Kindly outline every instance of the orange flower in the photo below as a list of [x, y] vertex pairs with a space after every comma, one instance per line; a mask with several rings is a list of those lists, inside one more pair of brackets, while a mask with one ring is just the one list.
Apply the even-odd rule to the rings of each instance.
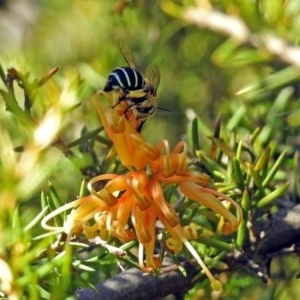
[[[160, 267], [161, 262], [154, 254], [156, 238], [156, 223], [159, 219], [170, 236], [167, 241], [167, 247], [174, 252], [179, 252], [184, 245], [201, 266], [211, 281], [213, 289], [217, 290], [221, 288], [220, 284], [213, 276], [189, 241], [186, 233], [174, 208], [165, 197], [164, 189], [171, 185], [176, 185], [186, 197], [213, 210], [220, 218], [220, 224], [224, 224], [221, 231], [225, 234], [230, 234], [236, 230], [242, 218], [242, 212], [239, 206], [230, 198], [214, 190], [207, 188], [209, 177], [204, 174], [194, 174], [189, 171], [188, 166], [187, 146], [185, 142], [179, 142], [173, 151], [170, 152], [169, 143], [165, 140], [155, 147], [146, 142], [141, 134], [136, 131], [131, 117], [125, 117], [116, 110], [112, 110], [109, 120], [105, 115], [97, 98], [95, 106], [104, 127], [115, 148], [121, 162], [129, 171], [125, 174], [105, 174], [94, 177], [87, 185], [92, 195], [74, 201], [66, 206], [46, 216], [42, 223], [45, 228], [53, 230], [62, 230], [76, 234], [85, 233], [89, 238], [97, 236], [107, 239], [110, 235], [122, 241], [139, 240], [139, 263], [142, 269], [148, 272]], [[76, 208], [68, 216], [63, 228], [50, 227], [47, 222], [57, 214], [69, 208]], [[238, 211], [238, 219], [223, 205], [222, 201], [229, 203]], [[102, 181], [107, 182], [104, 187], [96, 191], [93, 186]], [[94, 224], [87, 223], [92, 219], [94, 220]]]
[[[95, 106], [103, 125], [106, 132], [113, 143], [116, 151], [120, 160], [122, 164], [130, 170], [140, 170], [144, 168], [151, 161], [159, 156], [159, 150], [154, 147], [148, 143], [146, 143], [141, 134], [136, 131], [136, 130], [123, 114], [120, 115], [118, 111], [115, 109], [110, 112], [110, 120], [106, 117], [98, 102], [94, 101]], [[131, 113], [130, 118], [132, 119], [133, 115]]]

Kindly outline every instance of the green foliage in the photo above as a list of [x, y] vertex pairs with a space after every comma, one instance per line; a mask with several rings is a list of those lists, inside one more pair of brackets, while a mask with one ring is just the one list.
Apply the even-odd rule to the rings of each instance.
[[[209, 236], [201, 235], [194, 245], [225, 282], [223, 299], [245, 299], [249, 287], [257, 284], [256, 295], [266, 288], [248, 266], [244, 267], [242, 280], [230, 264], [228, 256], [235, 251], [245, 252], [254, 233], [249, 227], [266, 222], [270, 213], [299, 202], [299, 102], [300, 50], [299, 45], [300, 27], [299, 18], [300, 6], [297, 0], [289, 1], [248, 1], [220, 0], [213, 1], [194, 1], [106, 1], [55, 1], [31, 2], [20, 4], [21, 9], [29, 13], [31, 21], [20, 18], [20, 24], [13, 23], [15, 11], [10, 3], [0, 5], [0, 16], [10, 30], [1, 30], [0, 65], [0, 267], [0, 296], [9, 296], [13, 299], [62, 299], [73, 297], [77, 288], [93, 286], [115, 274], [120, 261], [126, 266], [135, 265], [135, 255], [131, 253], [126, 258], [118, 258], [102, 247], [88, 248], [88, 240], [73, 240], [65, 234], [50, 234], [42, 229], [40, 223], [44, 215], [80, 196], [87, 195], [85, 181], [99, 174], [123, 171], [120, 164], [109, 151], [111, 144], [103, 132], [91, 100], [94, 91], [103, 88], [109, 72], [117, 66], [126, 65], [115, 44], [116, 38], [126, 39], [135, 53], [139, 67], [143, 72], [152, 61], [159, 66], [162, 76], [158, 94], [158, 106], [171, 111], [158, 110], [157, 114], [147, 121], [143, 134], [155, 145], [165, 137], [174, 145], [182, 135], [188, 141], [192, 167], [211, 175], [213, 187], [235, 199], [242, 207], [244, 218], [236, 235], [225, 238], [218, 235]], [[185, 201], [176, 208], [185, 223], [193, 220], [198, 226], [215, 230], [209, 211]], [[190, 292], [190, 299], [201, 292], [209, 299], [209, 285], [203, 280]], [[288, 292], [281, 286], [276, 290], [276, 279], [272, 289], [277, 300]], [[289, 289], [295, 290], [298, 283], [287, 278], [280, 278], [280, 283], [291, 282]], [[123, 250], [135, 249], [136, 243], [121, 245], [114, 241]], [[56, 216], [55, 225], [62, 226], [66, 216]], [[204, 12], [206, 17], [197, 22], [192, 15], [192, 11], [199, 15]], [[288, 262], [284, 271], [294, 273], [293, 262]], [[169, 199], [177, 199], [178, 192], [171, 190]], [[221, 273], [225, 267], [231, 268], [228, 273]], [[265, 299], [271, 299], [270, 292], [264, 294]], [[11, 34], [14, 27], [20, 34]], [[21, 35], [23, 26], [28, 34]]]

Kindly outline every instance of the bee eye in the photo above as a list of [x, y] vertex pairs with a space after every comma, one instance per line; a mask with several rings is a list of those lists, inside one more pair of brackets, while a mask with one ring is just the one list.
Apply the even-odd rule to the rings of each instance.
[[149, 86], [146, 88], [144, 88], [144, 92], [146, 93], [155, 94], [155, 91], [153, 86]]

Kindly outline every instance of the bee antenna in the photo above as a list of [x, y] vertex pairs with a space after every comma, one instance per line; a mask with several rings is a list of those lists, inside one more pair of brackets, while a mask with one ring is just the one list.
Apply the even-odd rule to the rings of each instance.
[[171, 112], [171, 110], [163, 107], [158, 107], [155, 109], [167, 111]]

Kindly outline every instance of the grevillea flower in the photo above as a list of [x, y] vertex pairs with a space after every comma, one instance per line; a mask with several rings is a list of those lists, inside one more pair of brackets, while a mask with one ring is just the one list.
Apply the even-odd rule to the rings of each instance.
[[[90, 239], [98, 236], [102, 239], [106, 240], [111, 236], [125, 242], [137, 239], [139, 243], [139, 264], [144, 271], [149, 272], [160, 267], [162, 262], [154, 255], [156, 236], [156, 224], [158, 220], [162, 223], [169, 235], [165, 245], [173, 252], [178, 252], [185, 246], [201, 266], [211, 281], [213, 289], [217, 290], [221, 289], [221, 285], [213, 276], [189, 241], [190, 237], [196, 235], [181, 226], [180, 220], [174, 208], [164, 194], [164, 189], [172, 185], [177, 186], [184, 195], [199, 204], [208, 207], [219, 216], [223, 234], [231, 234], [237, 229], [242, 217], [242, 212], [239, 206], [229, 197], [207, 187], [209, 182], [209, 177], [205, 174], [196, 174], [191, 172], [188, 167], [187, 144], [182, 141], [171, 151], [168, 142], [164, 140], [156, 147], [146, 142], [143, 136], [136, 131], [135, 117], [129, 113], [126, 117], [117, 108], [111, 111], [108, 118], [103, 111], [97, 98], [95, 98], [95, 106], [106, 132], [111, 140], [121, 162], [128, 170], [125, 174], [102, 174], [91, 179], [88, 184], [90, 195], [76, 200], [53, 212], [44, 218], [42, 223], [45, 228], [51, 230], [64, 231], [70, 234], [84, 234]], [[71, 208], [73, 209], [67, 217], [63, 227], [51, 227], [46, 223], [56, 215]], [[238, 217], [233, 215], [223, 202], [228, 203], [238, 211]], [[103, 182], [105, 186], [98, 190], [94, 188], [99, 182]]]

